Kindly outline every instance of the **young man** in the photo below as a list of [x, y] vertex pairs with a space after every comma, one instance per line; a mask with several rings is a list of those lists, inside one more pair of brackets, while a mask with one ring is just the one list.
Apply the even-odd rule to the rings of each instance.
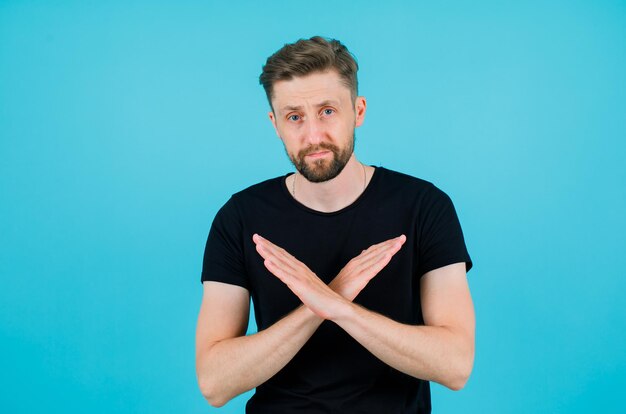
[[[272, 109], [268, 116], [298, 172], [259, 183], [232, 196], [216, 215], [207, 240], [201, 279], [204, 289], [196, 336], [196, 366], [200, 390], [211, 405], [221, 406], [238, 394], [256, 387], [256, 392], [247, 405], [247, 413], [427, 413], [431, 411], [429, 381], [435, 381], [457, 391], [463, 387], [471, 373], [474, 354], [474, 312], [465, 272], [472, 266], [454, 207], [447, 195], [428, 182], [393, 171], [360, 163], [354, 154], [354, 130], [364, 122], [367, 100], [357, 94], [357, 63], [341, 42], [316, 37], [284, 46], [267, 60], [260, 78]], [[250, 296], [253, 300], [258, 333], [247, 335]]]

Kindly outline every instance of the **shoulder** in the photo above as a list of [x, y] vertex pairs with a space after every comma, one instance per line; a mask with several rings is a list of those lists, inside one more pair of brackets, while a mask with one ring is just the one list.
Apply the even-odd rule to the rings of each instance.
[[249, 199], [267, 198], [281, 192], [286, 175], [271, 178], [248, 187], [233, 194], [231, 198], [236, 202], [245, 201]]
[[377, 167], [380, 173], [381, 183], [390, 193], [399, 194], [420, 199], [422, 201], [437, 199], [444, 199], [448, 198], [447, 194], [433, 183], [429, 181], [404, 173], [392, 170], [382, 167]]
[[276, 177], [250, 186], [231, 195], [229, 199], [220, 207], [214, 217], [212, 225], [212, 230], [218, 234], [230, 235], [235, 239], [248, 226], [251, 221], [263, 217], [263, 212], [267, 211], [267, 206], [281, 198], [278, 194], [281, 190], [281, 182], [285, 177]]
[[250, 186], [233, 194], [219, 210], [217, 215], [229, 217], [231, 219], [240, 219], [244, 217], [255, 216], [260, 212], [264, 211], [268, 208], [279, 208], [284, 207], [285, 200], [288, 199], [282, 193], [286, 192], [284, 185], [285, 176], [279, 176], [258, 183]]

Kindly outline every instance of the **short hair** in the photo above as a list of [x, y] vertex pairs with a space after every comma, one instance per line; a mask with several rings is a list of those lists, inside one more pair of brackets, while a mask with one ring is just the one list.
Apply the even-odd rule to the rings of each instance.
[[327, 39], [319, 36], [315, 36], [308, 39], [301, 39], [294, 43], [285, 45], [267, 59], [266, 64], [263, 66], [259, 81], [264, 88], [269, 103], [272, 108], [273, 87], [276, 81], [288, 80], [317, 72], [323, 72], [329, 70], [335, 70], [339, 75], [344, 85], [348, 87], [354, 100], [358, 93], [358, 82], [357, 77], [358, 65], [355, 58], [341, 42], [335, 39]]

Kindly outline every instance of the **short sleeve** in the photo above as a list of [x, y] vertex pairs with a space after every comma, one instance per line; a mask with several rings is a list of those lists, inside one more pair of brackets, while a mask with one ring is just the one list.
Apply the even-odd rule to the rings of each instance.
[[448, 195], [433, 185], [424, 198], [419, 216], [419, 228], [418, 232], [419, 238], [419, 272], [420, 276], [432, 270], [455, 263], [466, 262], [466, 272], [471, 269], [473, 264], [467, 250], [458, 216], [451, 200]]
[[208, 281], [214, 281], [237, 285], [248, 289], [248, 280], [246, 276], [243, 254], [243, 246], [242, 223], [233, 197], [217, 212], [210, 229], [205, 248], [201, 276], [201, 282]]

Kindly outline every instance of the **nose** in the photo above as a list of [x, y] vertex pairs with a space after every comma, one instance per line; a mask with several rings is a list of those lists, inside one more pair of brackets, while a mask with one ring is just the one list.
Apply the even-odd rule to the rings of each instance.
[[317, 145], [324, 141], [325, 129], [322, 121], [316, 117], [309, 117], [307, 124], [305, 140], [308, 144], [313, 145]]

